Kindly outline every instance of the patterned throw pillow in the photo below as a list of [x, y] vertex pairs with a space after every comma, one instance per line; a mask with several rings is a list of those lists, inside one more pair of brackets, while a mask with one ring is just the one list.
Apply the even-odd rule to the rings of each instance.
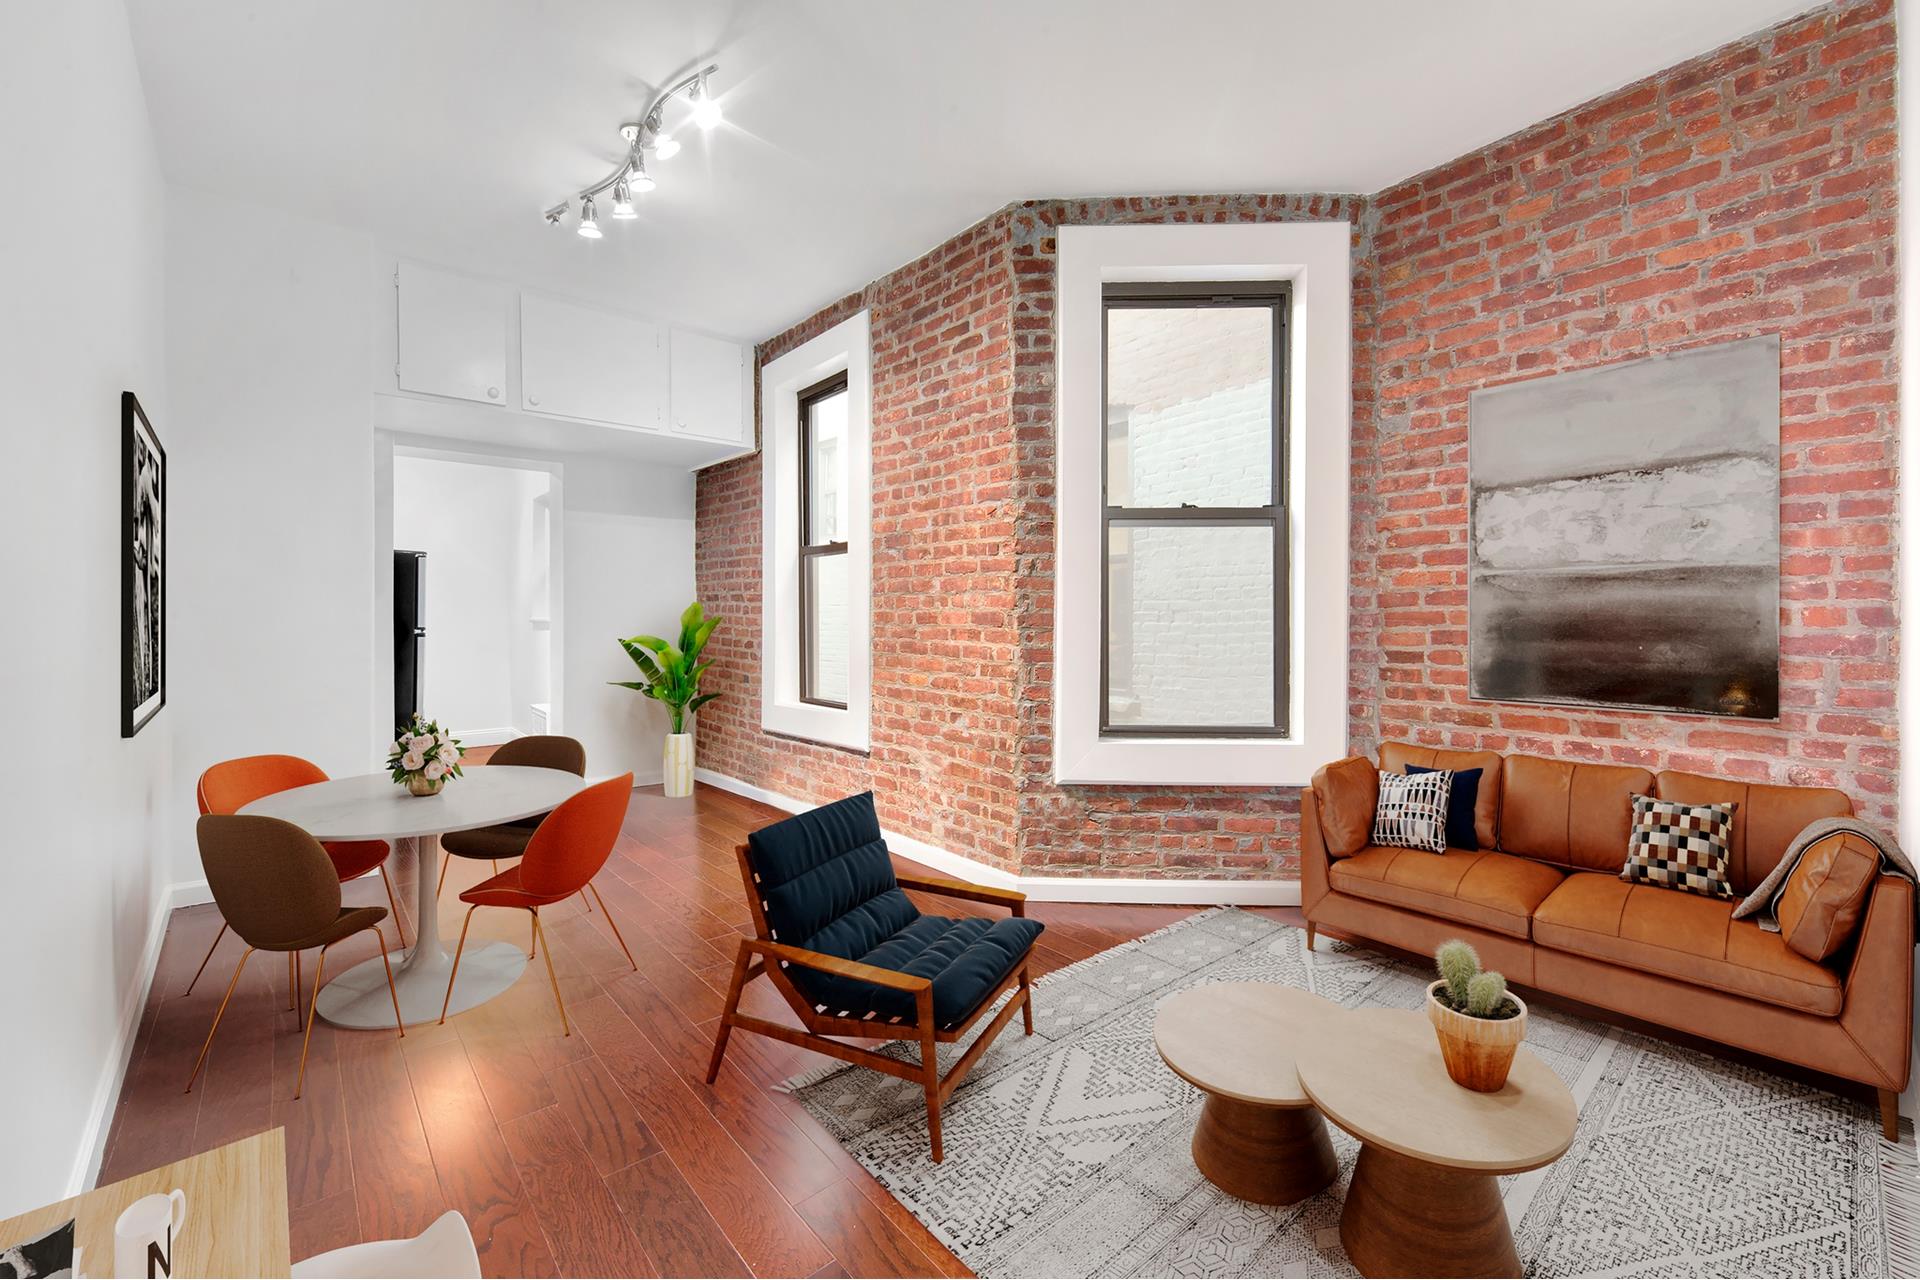
[[1371, 839], [1374, 845], [1417, 849], [1443, 854], [1446, 850], [1446, 820], [1453, 775], [1451, 771], [1435, 770], [1416, 774], [1379, 773], [1379, 794]]
[[1686, 804], [1635, 794], [1628, 854], [1619, 878], [1719, 898], [1733, 898], [1728, 869], [1735, 804]]

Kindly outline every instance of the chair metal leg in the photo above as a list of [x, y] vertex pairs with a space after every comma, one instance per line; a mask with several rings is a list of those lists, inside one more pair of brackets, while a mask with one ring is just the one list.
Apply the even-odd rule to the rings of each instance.
[[447, 873], [453, 859], [453, 855], [448, 855], [443, 852], [442, 861], [442, 869], [436, 887], [436, 900], [443, 890]]
[[317, 998], [322, 985], [325, 958], [328, 947], [323, 945], [316, 960], [316, 976], [303, 1039], [302, 1052], [293, 1097], [296, 1101], [301, 1097], [304, 1081], [304, 1072], [310, 1045], [314, 1014], [317, 1009]]
[[459, 964], [464, 947], [464, 943], [473, 914], [478, 906], [470, 906], [465, 918], [449, 978], [449, 983], [439, 1022], [444, 1025], [458, 971]]
[[938, 1068], [936, 1032], [930, 987], [915, 992], [916, 1016], [920, 1031], [923, 1086], [924, 1090], [932, 1158], [935, 1163], [943, 1162], [943, 1152], [940, 1109], [941, 1104]]
[[545, 958], [557, 1005], [561, 1015], [563, 1026], [563, 1034], [570, 1037], [571, 1031], [552, 960], [550, 945], [544, 943], [544, 932], [540, 924], [537, 909], [529, 909], [533, 919], [533, 927], [540, 944], [540, 949]]
[[577, 894], [581, 899], [588, 913], [592, 913], [593, 909], [593, 903], [588, 899], [586, 889], [584, 888]]
[[298, 951], [290, 951], [288, 955], [289, 975], [289, 1001], [288, 1010], [297, 1011], [299, 1000], [299, 986]]
[[729, 1042], [733, 1021], [746, 980], [746, 976], [749, 965], [749, 953], [744, 940], [738, 951], [729, 989], [706, 1078], [707, 1083], [712, 1084], [716, 1079]]
[[220, 941], [225, 935], [228, 930], [228, 925], [223, 921], [221, 926], [193, 978], [184, 992], [183, 996], [190, 995], [199, 978], [204, 971]]
[[397, 904], [397, 899], [385, 864], [381, 863], [379, 870], [389, 901], [400, 946], [404, 948], [407, 944], [402, 916]]
[[183, 1092], [190, 1093], [192, 1086], [207, 1056], [221, 1020], [227, 1007], [247, 959], [253, 954], [254, 948], [248, 947], [237, 963], [228, 987], [219, 1007], [209, 1033]]
[[538, 937], [537, 920], [530, 920], [530, 936], [528, 958], [530, 962], [536, 957], [538, 948]]
[[629, 960], [631, 967], [637, 972], [637, 964], [625, 942], [610, 911], [605, 908], [604, 901], [600, 899], [597, 888], [589, 882], [586, 888], [591, 890], [593, 898], [600, 901], [600, 911], [611, 929], [623, 952]]
[[396, 1029], [399, 1037], [404, 1038], [404, 1024], [397, 998], [397, 989], [394, 984], [393, 973], [384, 940], [379, 930], [375, 928], [376, 939], [380, 946], [381, 954], [396, 1017]]
[[1032, 1004], [1032, 990], [1028, 964], [1022, 963], [1019, 976], [1019, 986], [1023, 1002], [1024, 1033], [1029, 1036], [1034, 1035], [1034, 1020]]

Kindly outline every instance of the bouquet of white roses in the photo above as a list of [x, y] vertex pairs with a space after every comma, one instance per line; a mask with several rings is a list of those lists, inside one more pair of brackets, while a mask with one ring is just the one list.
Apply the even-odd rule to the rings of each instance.
[[462, 776], [460, 744], [434, 722], [416, 715], [413, 721], [393, 742], [387, 764], [395, 783], [406, 786], [416, 795], [435, 795], [448, 779]]

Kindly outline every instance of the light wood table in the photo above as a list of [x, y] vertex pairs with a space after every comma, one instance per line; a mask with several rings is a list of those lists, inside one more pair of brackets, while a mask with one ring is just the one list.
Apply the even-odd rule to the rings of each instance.
[[1521, 1270], [1495, 1176], [1543, 1167], [1565, 1154], [1575, 1135], [1578, 1111], [1570, 1091], [1542, 1060], [1522, 1046], [1503, 1090], [1485, 1095], [1454, 1084], [1446, 1072], [1433, 1027], [1424, 1012], [1367, 1008], [1324, 1023], [1320, 1034], [1295, 1052], [1300, 1084], [1323, 1115], [1362, 1141], [1341, 1218], [1341, 1239], [1354, 1266], [1365, 1276], [1521, 1276]]
[[1237, 1198], [1268, 1205], [1294, 1204], [1331, 1184], [1338, 1171], [1326, 1127], [1300, 1083], [1294, 1064], [1295, 1049], [1347, 1014], [1331, 1002], [1296, 988], [1265, 983], [1227, 983], [1198, 986], [1175, 994], [1160, 1006], [1155, 1023], [1155, 1044], [1169, 1068], [1207, 1095], [1191, 1144], [1195, 1164], [1207, 1179]]
[[186, 1198], [186, 1219], [174, 1243], [173, 1274], [178, 1277], [289, 1277], [290, 1248], [284, 1129], [276, 1128], [0, 1222], [0, 1249], [36, 1237], [72, 1218], [82, 1271], [93, 1278], [114, 1275], [114, 1230], [119, 1215], [138, 1198], [182, 1189]]
[[[433, 797], [414, 797], [385, 774], [344, 777], [273, 793], [241, 807], [241, 814], [274, 817], [293, 823], [321, 841], [417, 838], [415, 944], [392, 959], [394, 992], [406, 1025], [438, 1020], [443, 1012], [460, 1013], [496, 996], [515, 983], [527, 966], [529, 954], [513, 943], [495, 942], [467, 946], [450, 999], [448, 989], [454, 962], [440, 935], [438, 904], [441, 834], [495, 825], [547, 813], [591, 783], [567, 771], [532, 767], [487, 765], [469, 770]], [[317, 996], [318, 1015], [337, 1025], [361, 1029], [392, 1028], [394, 1019], [384, 962], [377, 956], [330, 980]]]

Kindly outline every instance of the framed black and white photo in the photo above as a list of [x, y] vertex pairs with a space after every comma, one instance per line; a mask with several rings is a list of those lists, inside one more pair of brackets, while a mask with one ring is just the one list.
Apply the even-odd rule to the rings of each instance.
[[122, 737], [133, 737], [164, 705], [166, 645], [165, 600], [166, 453], [133, 392], [122, 393], [123, 474], [122, 479]]

